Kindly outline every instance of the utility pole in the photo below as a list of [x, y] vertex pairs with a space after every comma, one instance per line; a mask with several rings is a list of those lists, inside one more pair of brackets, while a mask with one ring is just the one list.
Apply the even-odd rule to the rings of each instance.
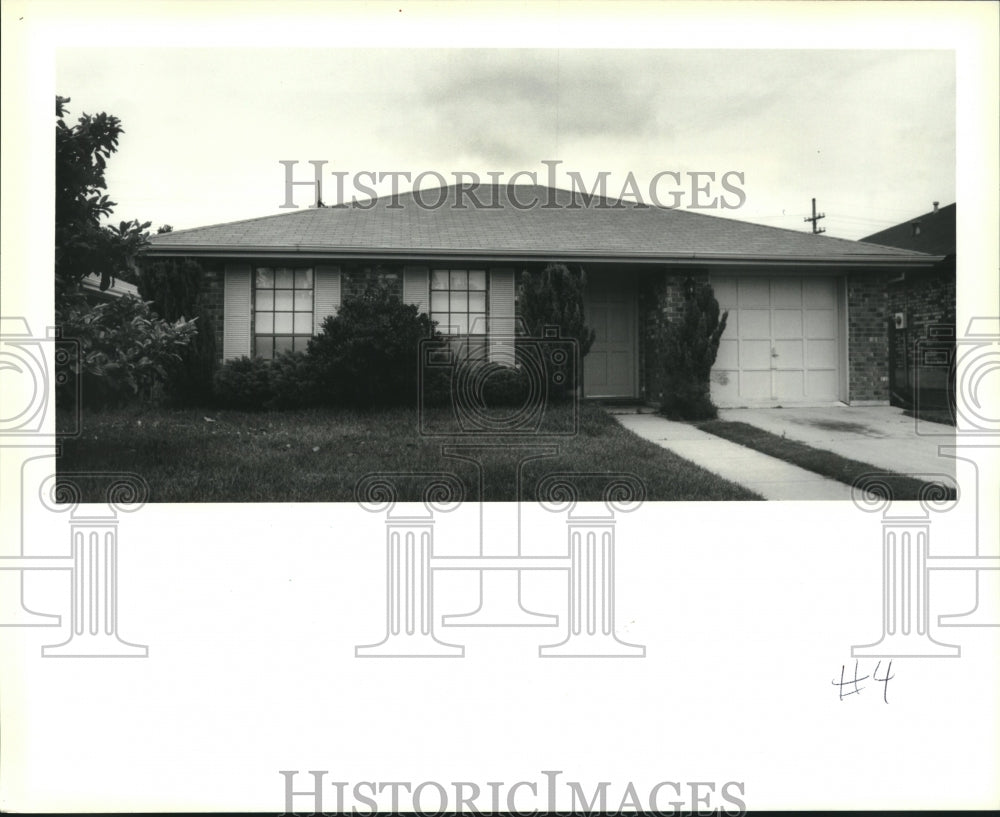
[[805, 222], [812, 222], [812, 234], [819, 234], [825, 232], [825, 228], [819, 228], [817, 225], [818, 220], [826, 217], [824, 213], [817, 214], [816, 207], [816, 199], [812, 198], [812, 216], [803, 218]]

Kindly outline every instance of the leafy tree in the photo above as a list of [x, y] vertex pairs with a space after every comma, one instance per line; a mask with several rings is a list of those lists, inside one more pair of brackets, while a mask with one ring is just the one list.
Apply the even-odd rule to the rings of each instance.
[[551, 263], [540, 271], [525, 270], [521, 273], [517, 293], [517, 304], [518, 312], [532, 337], [544, 337], [545, 326], [559, 326], [561, 337], [577, 340], [579, 356], [575, 382], [577, 386], [582, 385], [583, 358], [589, 353], [595, 338], [595, 331], [585, 324], [583, 295], [586, 284], [586, 275], [582, 267], [572, 271], [565, 264]]
[[68, 97], [56, 96], [55, 169], [55, 271], [57, 299], [75, 292], [81, 280], [93, 272], [101, 276], [100, 288], [105, 291], [117, 277], [134, 282], [134, 258], [145, 243], [150, 222], [123, 221], [116, 225], [103, 226], [102, 219], [110, 217], [116, 204], [107, 196], [105, 174], [108, 159], [117, 151], [119, 137], [123, 131], [119, 119], [106, 113], [84, 114], [72, 126], [66, 123]]
[[[69, 365], [75, 376], [81, 379], [84, 404], [118, 402], [132, 396], [150, 399], [169, 372], [167, 367], [181, 359], [181, 351], [196, 334], [195, 323], [179, 316], [173, 321], [163, 320], [138, 298], [127, 297], [93, 307], [82, 294], [81, 281], [92, 273], [100, 274], [100, 290], [106, 290], [116, 278], [136, 282], [135, 258], [146, 243], [149, 222], [123, 221], [114, 226], [101, 223], [111, 216], [115, 203], [107, 196], [105, 175], [108, 159], [116, 152], [122, 129], [119, 119], [105, 113], [81, 115], [75, 124], [65, 122], [69, 98], [57, 96], [55, 144], [55, 313], [64, 337], [80, 343], [80, 353]], [[68, 380], [57, 393], [57, 399], [74, 385]]]
[[728, 312], [722, 313], [711, 286], [707, 283], [699, 285], [688, 278], [684, 283], [684, 306], [679, 320], [662, 322], [657, 329], [655, 341], [665, 380], [660, 412], [673, 419], [692, 420], [714, 419], [718, 414], [710, 396], [710, 371], [715, 362], [721, 337], [726, 327]]

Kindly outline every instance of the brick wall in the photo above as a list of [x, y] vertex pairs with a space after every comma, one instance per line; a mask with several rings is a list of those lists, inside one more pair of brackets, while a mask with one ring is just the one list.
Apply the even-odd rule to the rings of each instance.
[[918, 385], [923, 392], [920, 398], [921, 405], [943, 404], [947, 399], [949, 368], [945, 365], [929, 365], [927, 358], [921, 361], [918, 353], [920, 346], [951, 349], [954, 343], [947, 338], [946, 329], [955, 329], [956, 311], [956, 284], [953, 260], [932, 271], [908, 273], [905, 280], [890, 283], [888, 289], [888, 309], [890, 318], [896, 313], [904, 313], [907, 327], [900, 329], [890, 328], [894, 348], [890, 380], [893, 402], [902, 405], [912, 405], [917, 399], [914, 390]]
[[224, 266], [221, 262], [198, 260], [204, 271], [204, 277], [201, 291], [199, 297], [202, 313], [209, 317], [214, 339], [216, 359], [221, 362], [223, 353], [224, 312], [223, 308]]
[[889, 356], [888, 323], [890, 317], [888, 297], [888, 274], [865, 272], [850, 274], [847, 279], [848, 331], [848, 398], [850, 403], [861, 402], [889, 402]]

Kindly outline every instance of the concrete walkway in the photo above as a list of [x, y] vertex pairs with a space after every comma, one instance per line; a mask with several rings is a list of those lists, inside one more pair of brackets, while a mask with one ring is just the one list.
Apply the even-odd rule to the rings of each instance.
[[719, 411], [719, 419], [747, 423], [779, 436], [784, 435], [788, 438], [896, 473], [918, 475], [938, 474], [955, 475], [955, 459], [938, 456], [938, 445], [954, 445], [955, 438], [946, 425], [924, 424], [934, 431], [940, 430], [942, 437], [916, 433], [916, 420], [903, 413], [902, 409], [887, 406], [869, 407], [834, 406], [815, 408], [723, 409]]
[[741, 485], [770, 500], [851, 500], [851, 486], [821, 476], [699, 430], [689, 424], [671, 421], [654, 414], [621, 413], [610, 411], [622, 425], [642, 438], [659, 445], [723, 478]]

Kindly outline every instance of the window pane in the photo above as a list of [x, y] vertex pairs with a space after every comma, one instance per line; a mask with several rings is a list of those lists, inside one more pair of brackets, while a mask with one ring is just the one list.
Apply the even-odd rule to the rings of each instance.
[[293, 350], [297, 352], [306, 352], [308, 347], [308, 343], [312, 335], [298, 335], [293, 338]]
[[313, 294], [311, 290], [297, 290], [294, 294], [294, 307], [295, 311], [312, 311], [313, 301]]
[[452, 292], [450, 302], [452, 312], [466, 312], [468, 309], [468, 293], [463, 291], [464, 292]]
[[452, 270], [450, 276], [450, 285], [451, 289], [460, 289], [464, 290], [468, 288], [468, 276], [466, 270]]
[[296, 269], [294, 273], [294, 285], [296, 289], [311, 289], [313, 285], [313, 272], [311, 268], [307, 268], [305, 269]]
[[265, 312], [257, 311], [255, 318], [255, 332], [261, 334], [269, 334], [273, 332], [273, 312]]
[[431, 318], [433, 321], [437, 322], [437, 330], [446, 334], [449, 332], [449, 317], [447, 313], [432, 313]]
[[274, 276], [271, 268], [264, 267], [256, 268], [256, 286], [259, 288], [269, 288], [273, 287]]
[[469, 311], [482, 312], [486, 311], [486, 292], [470, 292], [468, 304]]
[[291, 311], [293, 308], [293, 295], [292, 291], [275, 290], [275, 309], [278, 311]]
[[470, 324], [469, 332], [477, 334], [487, 334], [488, 326], [485, 314], [481, 314], [471, 313], [469, 317]]
[[468, 285], [470, 290], [486, 290], [486, 273], [482, 270], [470, 270], [468, 274]]
[[255, 355], [262, 358], [271, 359], [273, 355], [272, 351], [273, 347], [273, 338], [269, 336], [265, 337], [257, 337], [255, 344]]
[[272, 290], [259, 290], [256, 295], [256, 307], [258, 311], [269, 311], [274, 309], [274, 295]]
[[437, 291], [431, 293], [430, 299], [431, 309], [433, 311], [447, 311], [449, 300], [448, 292], [435, 292]]
[[301, 334], [311, 334], [312, 328], [312, 316], [311, 312], [300, 313], [294, 313], [294, 332]]
[[293, 270], [286, 268], [280, 268], [275, 271], [275, 288], [293, 288]]
[[431, 289], [438, 290], [444, 290], [448, 289], [448, 272], [444, 270], [434, 270], [431, 274]]
[[466, 334], [468, 331], [468, 316], [464, 314], [453, 314], [451, 317], [451, 322], [455, 328], [454, 331], [459, 334]]
[[293, 330], [293, 319], [291, 313], [282, 313], [275, 313], [274, 330], [275, 333], [285, 333], [290, 334]]
[[276, 356], [282, 352], [293, 350], [293, 341], [292, 337], [274, 337], [275, 355]]

